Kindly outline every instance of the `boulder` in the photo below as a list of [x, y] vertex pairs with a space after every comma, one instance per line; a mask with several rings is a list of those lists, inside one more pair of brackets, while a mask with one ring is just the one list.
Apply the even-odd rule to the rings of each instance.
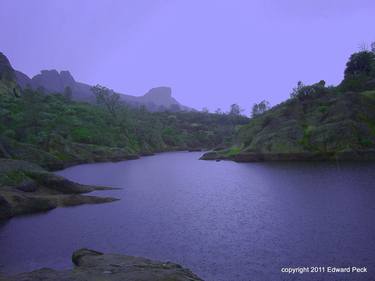
[[21, 191], [26, 192], [35, 192], [37, 189], [37, 184], [34, 180], [28, 179], [25, 180], [19, 184], [16, 188]]

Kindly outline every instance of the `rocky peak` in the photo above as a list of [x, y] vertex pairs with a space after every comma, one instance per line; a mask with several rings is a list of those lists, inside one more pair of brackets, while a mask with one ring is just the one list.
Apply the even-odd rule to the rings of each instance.
[[4, 54], [0, 52], [0, 80], [13, 81], [15, 80], [15, 74], [14, 70], [11, 65], [8, 59]]
[[76, 82], [73, 77], [69, 71], [60, 71], [60, 78], [62, 82], [64, 85], [72, 87], [75, 83]]
[[172, 96], [172, 89], [169, 87], [162, 86], [160, 87], [156, 87], [149, 90], [144, 96], [147, 97], [161, 98], [165, 99], [173, 97]]
[[147, 92], [144, 96], [140, 97], [140, 98], [144, 103], [149, 104], [153, 104], [156, 106], [162, 106], [167, 108], [173, 105], [179, 105], [179, 104], [172, 96], [172, 91], [170, 87], [169, 87], [161, 86], [163, 87], [159, 87], [153, 88]]
[[47, 90], [53, 92], [60, 92], [60, 93], [64, 91], [65, 87], [69, 86], [69, 87], [73, 88], [75, 84], [75, 81], [69, 71], [61, 71], [60, 73], [56, 70], [52, 69], [54, 70], [42, 70], [40, 74], [37, 75], [32, 78], [33, 83], [36, 87], [41, 86], [42, 86]]

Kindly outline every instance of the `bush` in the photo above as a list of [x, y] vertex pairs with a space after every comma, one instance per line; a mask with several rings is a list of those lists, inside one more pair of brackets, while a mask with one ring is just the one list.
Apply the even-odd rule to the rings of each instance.
[[375, 78], [375, 53], [368, 51], [363, 51], [356, 53], [352, 54], [347, 63], [346, 68], [344, 74], [344, 79], [339, 87], [344, 91], [362, 91], [370, 88], [365, 83], [370, 80]]
[[324, 93], [325, 88], [325, 84], [326, 84], [324, 80], [322, 80], [312, 85], [304, 85], [302, 81], [300, 81], [298, 82], [296, 87], [294, 88], [293, 89], [291, 95], [290, 93], [291, 98], [295, 99], [293, 98], [303, 99], [306, 97], [308, 97], [314, 94], [319, 94]]

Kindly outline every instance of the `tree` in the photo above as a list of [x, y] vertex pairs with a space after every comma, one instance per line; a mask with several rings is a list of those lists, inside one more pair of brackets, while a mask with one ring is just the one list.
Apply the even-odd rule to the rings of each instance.
[[243, 108], [242, 110], [238, 104], [232, 104], [230, 107], [229, 115], [238, 116], [240, 115], [243, 110]]
[[344, 73], [345, 79], [348, 78], [352, 78], [362, 76], [369, 76], [375, 72], [375, 55], [373, 52], [365, 51], [364, 51], [352, 54], [348, 61], [346, 65], [346, 68]]
[[97, 85], [91, 88], [91, 89], [95, 96], [96, 96], [96, 100], [98, 104], [104, 105], [111, 115], [116, 118], [117, 114], [117, 111], [120, 104], [120, 95], [109, 89], [105, 87], [100, 85]]
[[42, 88], [40, 88], [41, 91], [36, 90], [36, 91], [29, 89], [25, 89], [23, 95], [21, 96], [21, 100], [23, 104], [24, 108], [23, 115], [25, 123], [24, 124], [24, 130], [30, 130], [32, 134], [36, 134], [38, 131], [38, 127], [40, 127], [42, 122], [41, 123], [41, 118], [43, 107], [45, 104], [43, 101], [44, 93], [42, 92]]
[[374, 41], [371, 45], [371, 50], [374, 54], [375, 52], [375, 43]]
[[291, 98], [303, 98], [311, 95], [322, 89], [325, 85], [325, 81], [323, 80], [319, 81], [321, 82], [311, 85], [303, 85], [305, 84], [301, 81], [298, 81], [297, 86], [292, 89], [292, 93], [290, 94]]
[[298, 81], [297, 84], [297, 86], [293, 88], [291, 94], [290, 93], [291, 98], [296, 98], [303, 88], [305, 86], [302, 81]]
[[217, 108], [215, 111], [215, 114], [223, 114], [223, 112], [221, 108]]
[[255, 103], [252, 108], [252, 117], [255, 117], [261, 114], [270, 109], [270, 103], [268, 101], [264, 100], [259, 103]]
[[369, 47], [367, 43], [366, 42], [362, 42], [361, 44], [360, 42], [358, 49], [359, 47], [360, 52], [365, 52], [369, 51]]
[[353, 91], [357, 92], [362, 91], [368, 89], [372, 89], [371, 83], [369, 84], [367, 83], [375, 78], [375, 53], [371, 51], [361, 51], [363, 52], [358, 52], [351, 55], [348, 62], [347, 61], [346, 68], [344, 74], [344, 79], [340, 86], [343, 91]]
[[326, 81], [324, 80], [320, 80], [316, 85], [320, 87], [324, 88], [326, 84]]

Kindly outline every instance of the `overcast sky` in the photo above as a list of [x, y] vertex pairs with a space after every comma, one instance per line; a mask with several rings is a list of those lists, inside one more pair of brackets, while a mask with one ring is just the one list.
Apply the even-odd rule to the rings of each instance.
[[324, 79], [329, 84], [338, 84], [342, 78], [345, 64], [350, 54], [357, 50], [361, 43], [375, 41], [375, 0], [226, 0], [133, 0], [103, 1], [81, 0], [0, 0], [0, 51], [7, 55], [14, 67], [30, 76], [37, 74], [42, 69], [69, 70], [78, 81], [93, 84], [99, 83], [123, 93], [141, 95], [156, 86], [171, 86], [176, 99], [186, 105], [200, 109], [206, 106], [212, 111], [219, 107], [226, 110], [231, 103], [237, 103], [248, 110], [253, 103], [265, 99], [275, 104], [287, 98], [292, 87], [300, 80], [311, 83]]

